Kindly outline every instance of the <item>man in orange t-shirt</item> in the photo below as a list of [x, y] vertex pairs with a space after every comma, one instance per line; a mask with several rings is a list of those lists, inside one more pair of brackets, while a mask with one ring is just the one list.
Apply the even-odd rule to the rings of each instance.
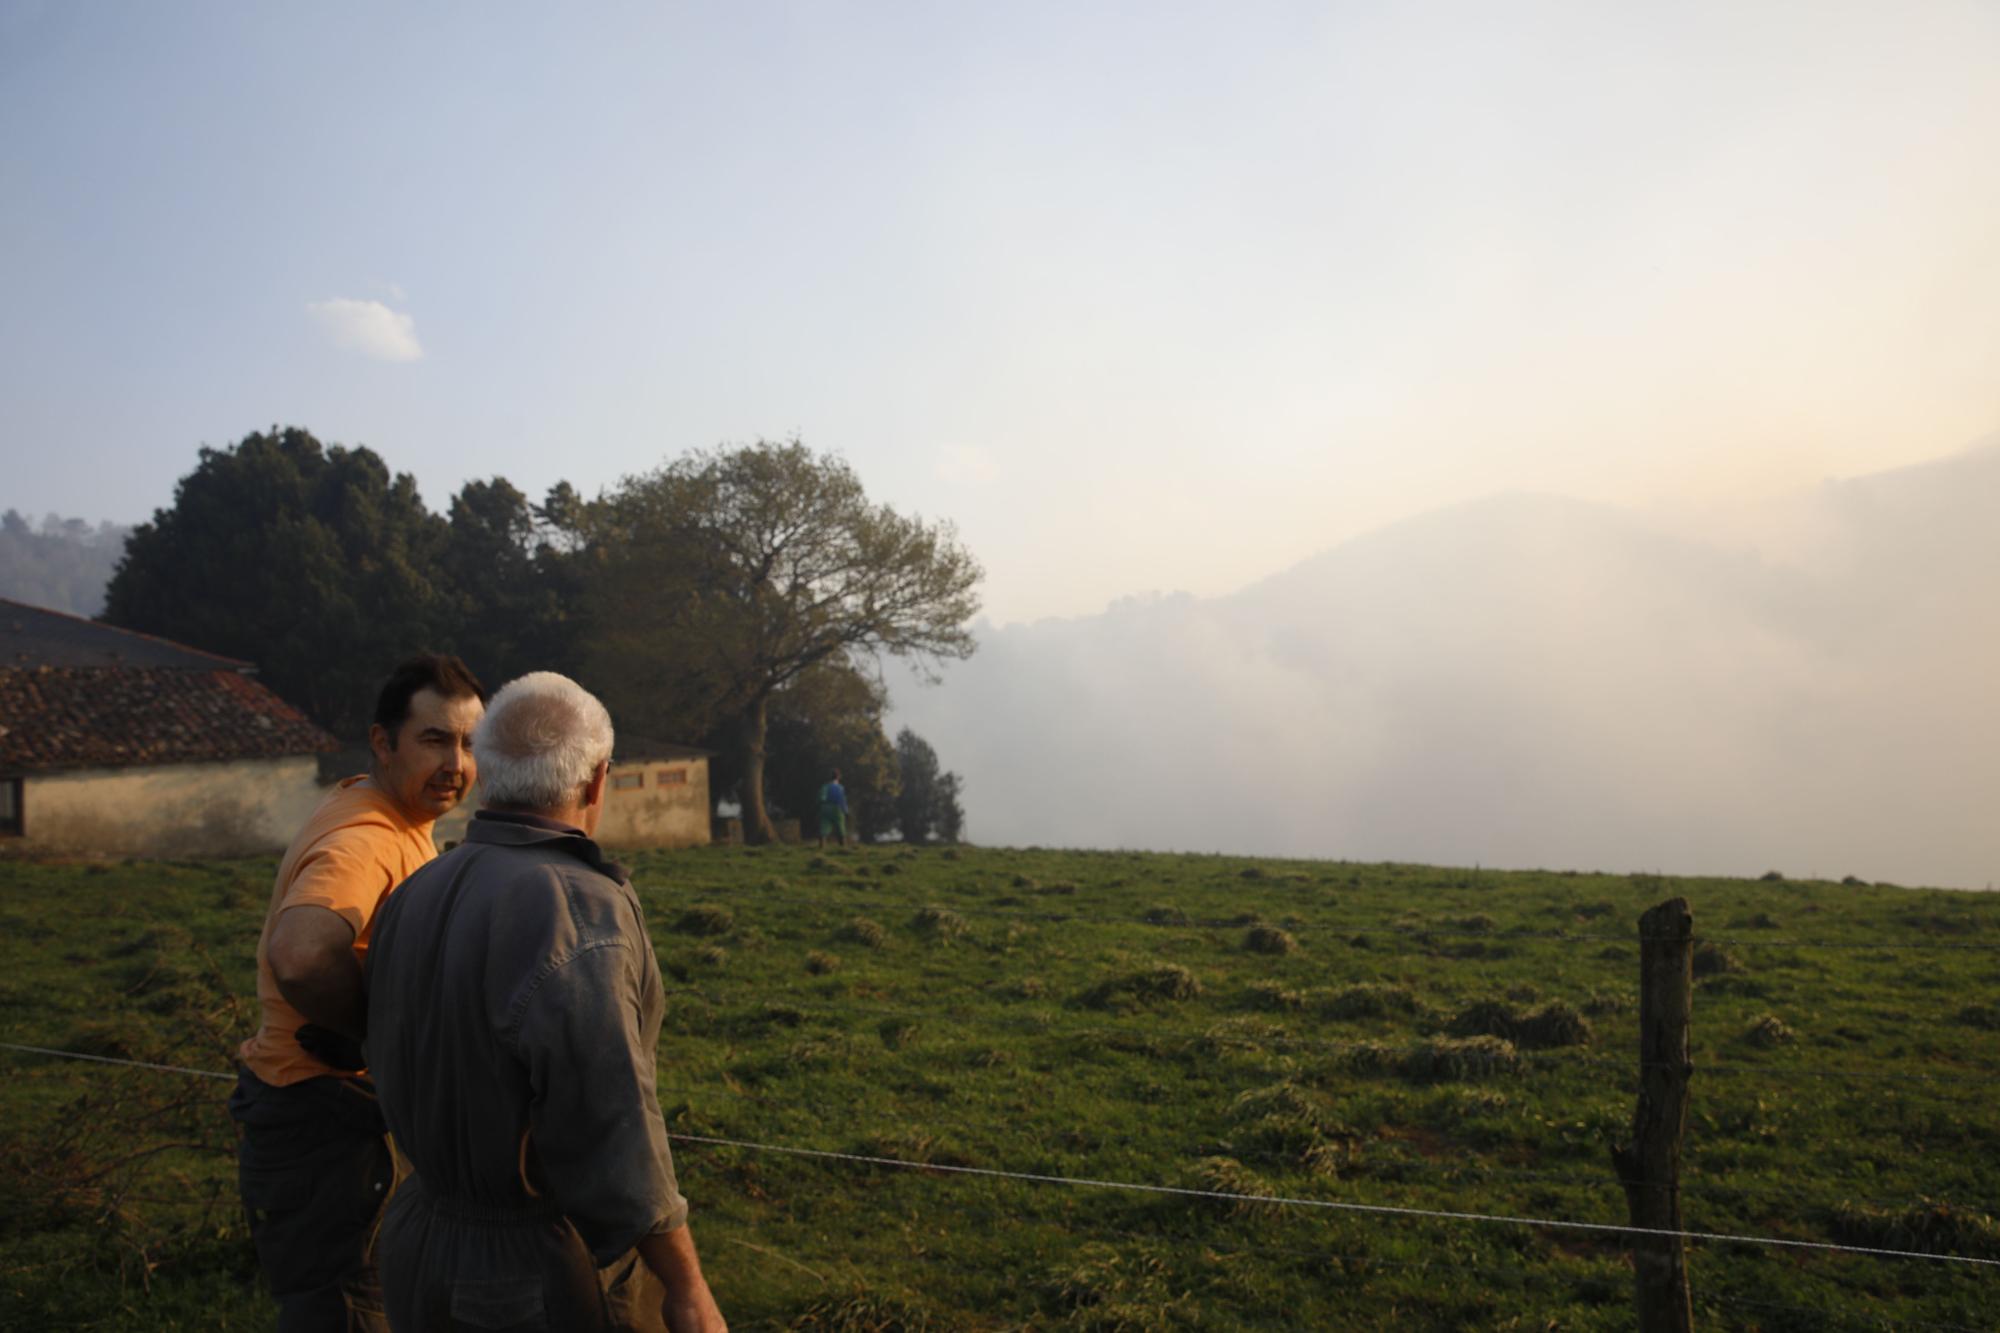
[[258, 948], [259, 1029], [239, 1050], [239, 1080], [229, 1106], [240, 1126], [239, 1181], [254, 1243], [279, 1308], [279, 1333], [348, 1333], [349, 1329], [386, 1330], [368, 1244], [394, 1172], [373, 1087], [362, 1075], [358, 1043], [366, 1028], [362, 967], [377, 909], [406, 876], [436, 856], [431, 826], [464, 798], [476, 776], [469, 738], [483, 712], [485, 690], [456, 657], [424, 655], [406, 661], [392, 673], [378, 697], [369, 739], [373, 760], [368, 774], [343, 780], [322, 802], [281, 861]]

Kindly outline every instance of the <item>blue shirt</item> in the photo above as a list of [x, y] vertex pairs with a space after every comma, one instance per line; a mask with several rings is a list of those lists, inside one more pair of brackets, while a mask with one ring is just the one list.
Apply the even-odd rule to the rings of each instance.
[[848, 807], [844, 789], [841, 784], [836, 781], [824, 785], [820, 794], [822, 806], [846, 811]]

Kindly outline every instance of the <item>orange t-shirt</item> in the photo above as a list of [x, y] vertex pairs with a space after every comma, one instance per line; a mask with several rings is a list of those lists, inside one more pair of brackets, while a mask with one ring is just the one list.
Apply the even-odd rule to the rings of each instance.
[[324, 799], [290, 847], [279, 868], [257, 953], [261, 1027], [239, 1050], [239, 1059], [262, 1082], [278, 1087], [337, 1072], [301, 1048], [293, 1034], [306, 1021], [280, 994], [266, 956], [272, 925], [287, 908], [309, 904], [334, 911], [354, 926], [356, 955], [364, 960], [375, 915], [384, 898], [414, 871], [437, 856], [429, 822], [413, 826], [390, 799], [362, 776], [345, 779]]

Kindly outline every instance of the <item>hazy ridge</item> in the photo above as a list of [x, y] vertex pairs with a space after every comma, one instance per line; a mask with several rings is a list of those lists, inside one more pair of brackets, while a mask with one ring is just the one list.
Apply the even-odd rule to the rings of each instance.
[[1858, 877], [1976, 887], [2000, 878], [1994, 823], [2000, 714], [1992, 677], [2000, 620], [2000, 447], [1988, 444], [1935, 463], [1836, 483], [1748, 512], [1681, 521], [1541, 495], [1508, 495], [1432, 513], [1342, 544], [1231, 596], [1128, 598], [1095, 617], [982, 629], [980, 652], [938, 688], [898, 687], [896, 709], [966, 778], [972, 837], [997, 843], [1121, 846], [1501, 865]]

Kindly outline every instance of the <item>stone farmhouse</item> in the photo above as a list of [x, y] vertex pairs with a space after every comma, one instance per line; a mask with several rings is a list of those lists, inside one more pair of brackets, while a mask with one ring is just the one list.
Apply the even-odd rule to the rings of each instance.
[[[334, 779], [366, 766], [366, 750], [349, 750], [254, 678], [255, 665], [51, 610], [0, 599], [0, 854], [217, 857], [281, 853]], [[710, 840], [709, 751], [620, 735], [598, 839], [618, 849], [705, 846]], [[476, 794], [433, 829], [440, 846], [461, 840]]]
[[255, 679], [252, 664], [50, 610], [0, 599], [0, 850], [62, 855], [235, 856], [281, 851], [321, 796], [317, 756], [339, 748], [333, 738]]

